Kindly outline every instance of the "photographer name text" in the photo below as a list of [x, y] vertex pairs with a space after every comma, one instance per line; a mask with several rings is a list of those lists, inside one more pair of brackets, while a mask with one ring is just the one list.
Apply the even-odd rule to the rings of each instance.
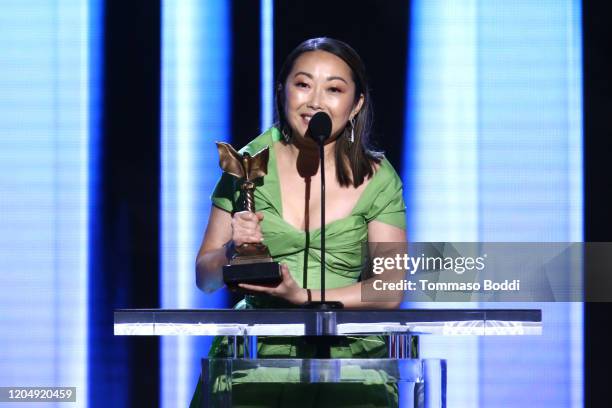
[[381, 279], [377, 279], [372, 282], [373, 289], [377, 291], [433, 291], [456, 292], [476, 292], [483, 291], [487, 292], [491, 291], [512, 292], [520, 291], [520, 279], [496, 281], [486, 279], [481, 282], [436, 282], [425, 279], [421, 279], [413, 281], [405, 279], [395, 282], [389, 282]]

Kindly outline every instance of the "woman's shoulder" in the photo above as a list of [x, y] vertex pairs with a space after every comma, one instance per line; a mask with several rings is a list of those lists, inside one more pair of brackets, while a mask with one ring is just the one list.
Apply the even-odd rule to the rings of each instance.
[[374, 169], [374, 173], [368, 181], [362, 194], [359, 203], [364, 205], [364, 209], [370, 211], [373, 202], [377, 202], [384, 201], [401, 194], [402, 188], [402, 182], [390, 161], [382, 156], [378, 162], [373, 163]]
[[405, 205], [403, 199], [403, 188], [401, 179], [388, 159], [384, 158], [378, 164], [376, 172], [370, 181], [370, 184], [364, 193], [367, 197], [362, 200], [366, 203], [364, 212], [367, 223], [374, 220], [405, 229]]
[[401, 180], [395, 169], [389, 160], [383, 155], [382, 155], [378, 161], [373, 163], [374, 169], [374, 173], [370, 182], [374, 182], [375, 180], [382, 185], [392, 182], [394, 183], [399, 182], [401, 185]]

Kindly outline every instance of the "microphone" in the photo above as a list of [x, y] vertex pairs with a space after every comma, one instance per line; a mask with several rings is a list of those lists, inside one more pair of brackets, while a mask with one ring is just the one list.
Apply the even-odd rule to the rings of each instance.
[[330, 137], [332, 128], [332, 124], [329, 115], [324, 112], [319, 112], [312, 116], [309, 122], [308, 129], [310, 135], [317, 143], [321, 144]]
[[[320, 279], [321, 301], [309, 301], [303, 306], [306, 308], [323, 310], [334, 309], [339, 309], [343, 308], [343, 303], [335, 301], [326, 301], [325, 266], [325, 196], [325, 176], [324, 153], [324, 142], [331, 136], [332, 125], [330, 116], [323, 112], [318, 112], [309, 120], [308, 132], [313, 139], [318, 143], [319, 147], [320, 170], [321, 182], [321, 224], [320, 228], [321, 242], [321, 268]], [[325, 335], [330, 333], [321, 332], [316, 334], [321, 334]]]

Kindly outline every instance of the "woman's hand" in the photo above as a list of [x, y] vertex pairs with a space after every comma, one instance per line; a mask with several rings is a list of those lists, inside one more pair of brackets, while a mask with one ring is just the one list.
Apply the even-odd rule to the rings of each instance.
[[240, 288], [250, 292], [262, 293], [281, 298], [295, 305], [304, 304], [308, 298], [306, 289], [301, 288], [293, 278], [288, 269], [287, 265], [281, 263], [281, 275], [282, 279], [280, 283], [274, 286], [264, 285], [255, 285], [242, 283], [238, 285]]
[[232, 235], [232, 240], [236, 248], [246, 243], [252, 243], [250, 244], [261, 243], [263, 240], [263, 236], [260, 225], [260, 222], [264, 217], [262, 213], [254, 213], [247, 211], [242, 211], [234, 214], [231, 221]]

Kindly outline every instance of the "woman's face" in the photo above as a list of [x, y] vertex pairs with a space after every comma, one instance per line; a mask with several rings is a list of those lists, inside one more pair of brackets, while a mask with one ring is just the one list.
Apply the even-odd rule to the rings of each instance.
[[361, 94], [355, 104], [355, 97], [356, 87], [351, 75], [351, 69], [343, 60], [333, 54], [323, 51], [312, 51], [301, 54], [295, 61], [292, 69], [285, 82], [285, 114], [294, 136], [304, 137], [311, 117], [316, 113], [322, 111], [330, 116], [332, 123], [332, 141], [344, 129], [348, 121], [358, 113], [362, 106], [364, 98]]

